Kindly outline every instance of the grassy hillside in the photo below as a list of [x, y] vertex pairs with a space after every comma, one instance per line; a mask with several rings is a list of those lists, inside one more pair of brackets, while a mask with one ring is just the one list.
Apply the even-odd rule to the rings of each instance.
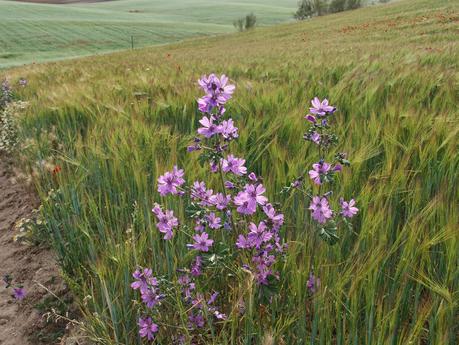
[[140, 47], [173, 42], [195, 36], [210, 35], [234, 31], [233, 21], [251, 12], [256, 13], [260, 25], [267, 25], [291, 20], [296, 7], [296, 0], [252, 0], [248, 1], [182, 0], [124, 0], [95, 3], [79, 3], [63, 5], [39, 4], [0, 0], [0, 68], [14, 65], [88, 55], [131, 48], [131, 36], [134, 36], [134, 47]]
[[[150, 211], [154, 200], [159, 200], [154, 181], [175, 163], [187, 170], [187, 180], [206, 174], [183, 148], [192, 139], [200, 118], [194, 101], [200, 94], [195, 81], [205, 72], [227, 73], [238, 87], [228, 109], [241, 129], [236, 151], [247, 159], [249, 169], [265, 177], [269, 197], [283, 202], [287, 223], [283, 234], [291, 241], [287, 259], [281, 268], [281, 297], [267, 309], [253, 308], [251, 317], [235, 318], [236, 336], [227, 326], [214, 336], [214, 344], [261, 344], [266, 334], [272, 334], [278, 344], [418, 344], [452, 345], [458, 343], [459, 251], [458, 137], [459, 127], [457, 70], [459, 2], [450, 0], [408, 0], [399, 2], [251, 32], [197, 40], [157, 48], [26, 67], [6, 72], [11, 81], [25, 76], [30, 85], [20, 90], [20, 97], [31, 102], [22, 123], [20, 159], [33, 174], [43, 201], [49, 234], [85, 316], [86, 326], [102, 344], [138, 344], [134, 295], [129, 286], [134, 265], [152, 265], [157, 275], [166, 274], [177, 265], [176, 257], [184, 251], [181, 240], [175, 247], [164, 247]], [[298, 197], [288, 198], [277, 193], [318, 157], [302, 139], [307, 103], [314, 96], [327, 97], [339, 108], [336, 117], [345, 152], [352, 158], [352, 170], [344, 173], [344, 185], [337, 193], [356, 196], [360, 211], [354, 232], [341, 231], [339, 244], [333, 247], [316, 240], [309, 225], [308, 202]], [[321, 290], [311, 298], [306, 287], [312, 254], [320, 265], [315, 271], [321, 280]], [[47, 165], [63, 167], [57, 175], [40, 168]], [[268, 315], [270, 321], [256, 328], [252, 322]], [[169, 335], [164, 329], [160, 344], [170, 343]], [[59, 190], [56, 198], [46, 198], [50, 189]], [[172, 202], [168, 206], [178, 212], [180, 206]], [[177, 327], [186, 327], [186, 321], [177, 320]]]

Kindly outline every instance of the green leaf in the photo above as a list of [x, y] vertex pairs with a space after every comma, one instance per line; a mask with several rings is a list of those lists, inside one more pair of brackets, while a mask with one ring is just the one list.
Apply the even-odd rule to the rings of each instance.
[[334, 222], [330, 222], [323, 227], [319, 229], [319, 234], [320, 238], [329, 244], [329, 245], [333, 245], [337, 243], [339, 239], [339, 237], [337, 234], [337, 228]]

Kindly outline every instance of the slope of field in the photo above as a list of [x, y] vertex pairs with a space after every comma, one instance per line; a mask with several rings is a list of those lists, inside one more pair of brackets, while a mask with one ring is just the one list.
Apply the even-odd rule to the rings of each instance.
[[217, 34], [236, 31], [232, 24], [234, 20], [251, 12], [256, 14], [260, 25], [268, 25], [292, 20], [292, 15], [296, 6], [296, 0], [252, 0], [248, 1], [182, 0], [124, 0], [94, 3], [80, 3], [61, 5], [28, 3], [0, 0], [0, 68], [20, 64], [88, 55], [131, 48], [131, 36], [135, 37], [133, 46], [137, 47], [174, 42], [190, 37]]
[[[20, 97], [31, 102], [22, 124], [23, 144], [19, 158], [34, 174], [44, 205], [49, 233], [75, 294], [79, 296], [88, 330], [104, 344], [139, 344], [136, 307], [131, 303], [136, 296], [129, 287], [131, 273], [136, 264], [152, 266], [156, 275], [166, 274], [185, 251], [186, 238], [177, 237], [175, 246], [165, 248], [151, 213], [152, 203], [157, 199], [156, 178], [175, 163], [184, 168], [189, 181], [207, 176], [196, 160], [182, 148], [191, 141], [199, 119], [195, 99], [201, 94], [196, 81], [203, 73], [227, 73], [238, 87], [228, 109], [240, 129], [240, 140], [234, 145], [238, 156], [246, 157], [249, 169], [264, 177], [270, 199], [282, 202], [287, 224], [283, 233], [290, 241], [287, 259], [280, 267], [281, 295], [267, 310], [253, 306], [251, 317], [236, 317], [235, 334], [227, 326], [214, 335], [214, 344], [260, 344], [272, 335], [278, 344], [454, 345], [458, 343], [459, 247], [458, 141], [459, 127], [457, 76], [459, 3], [452, 0], [407, 0], [389, 4], [246, 33], [200, 39], [156, 48], [25, 67], [7, 71], [12, 82], [23, 76], [29, 80], [28, 86], [20, 90]], [[309, 223], [308, 201], [298, 196], [290, 198], [277, 193], [318, 157], [302, 139], [308, 102], [315, 95], [328, 98], [340, 110], [335, 114], [343, 151], [348, 152], [353, 168], [345, 171], [339, 195], [355, 195], [360, 209], [353, 232], [341, 230], [339, 243], [333, 247], [314, 239]], [[311, 298], [306, 287], [312, 254], [320, 264], [314, 273], [321, 278], [321, 289]], [[161, 327], [159, 344], [168, 344], [175, 329]], [[63, 169], [57, 174], [39, 170], [44, 160]], [[49, 189], [59, 190], [57, 199], [46, 198]], [[180, 205], [170, 201], [168, 206], [179, 213]], [[251, 320], [270, 320], [258, 328]], [[186, 329], [186, 320], [177, 320], [177, 327]]]

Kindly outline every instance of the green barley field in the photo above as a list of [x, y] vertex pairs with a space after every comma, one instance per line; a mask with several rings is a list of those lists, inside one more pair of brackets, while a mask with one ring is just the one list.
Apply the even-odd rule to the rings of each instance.
[[[31, 103], [21, 121], [21, 147], [17, 159], [32, 177], [42, 200], [46, 225], [41, 234], [56, 250], [63, 272], [80, 306], [87, 333], [100, 344], [143, 344], [138, 336], [136, 294], [129, 286], [135, 265], [152, 266], [156, 275], [166, 275], [181, 266], [177, 258], [186, 253], [184, 237], [178, 237], [174, 244], [165, 245], [150, 209], [160, 198], [156, 190], [156, 178], [176, 163], [185, 169], [187, 180], [206, 177], [206, 172], [185, 149], [199, 125], [195, 99], [202, 95], [196, 84], [200, 76], [211, 72], [228, 74], [237, 88], [228, 108], [241, 132], [234, 151], [247, 159], [248, 169], [263, 176], [269, 199], [280, 201], [287, 221], [281, 233], [290, 242], [286, 259], [279, 264], [280, 288], [278, 297], [266, 308], [251, 299], [245, 316], [230, 315], [230, 321], [207, 337], [206, 344], [458, 345], [459, 341], [459, 165], [458, 144], [459, 132], [458, 47], [459, 2], [452, 0], [402, 0], [391, 3], [248, 32], [189, 40], [176, 44], [11, 69], [1, 72], [13, 82], [26, 77], [29, 86], [19, 89], [18, 97]], [[360, 209], [353, 231], [340, 230], [338, 243], [333, 247], [320, 240], [310, 227], [309, 202], [299, 195], [287, 196], [278, 192], [318, 158], [314, 150], [302, 139], [309, 100], [314, 96], [327, 97], [338, 109], [336, 119], [343, 150], [349, 153], [353, 168], [345, 171], [338, 194], [355, 195]], [[206, 22], [218, 32], [230, 31], [232, 15], [208, 13]], [[185, 320], [177, 320], [173, 326], [161, 328], [157, 344], [170, 344], [174, 332], [187, 328]], [[322, 284], [313, 296], [306, 289], [312, 257]], [[63, 169], [55, 175], [43, 168], [43, 161]], [[176, 199], [168, 199], [168, 207], [183, 215]], [[126, 0], [110, 4], [111, 8], [125, 8]], [[184, 11], [183, 16], [200, 18], [202, 14]], [[233, 293], [251, 288], [239, 285]], [[103, 3], [87, 7], [102, 10]], [[273, 15], [271, 22], [283, 19]]]
[[227, 0], [122, 0], [95, 3], [43, 4], [0, 0], [0, 68], [14, 65], [90, 55], [132, 48], [131, 35], [135, 48], [179, 41], [190, 37], [234, 32], [233, 21], [251, 12], [257, 14], [259, 26], [291, 21], [297, 4], [297, 0], [251, 0], [247, 1]]

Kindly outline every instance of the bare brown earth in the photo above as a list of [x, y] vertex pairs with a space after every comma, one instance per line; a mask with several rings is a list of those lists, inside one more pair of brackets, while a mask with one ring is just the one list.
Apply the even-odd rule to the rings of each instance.
[[90, 3], [101, 2], [114, 1], [112, 0], [13, 0], [15, 1], [24, 2], [37, 3], [56, 4], [62, 4], [81, 3]]
[[[13, 238], [17, 231], [14, 226], [17, 220], [28, 216], [33, 208], [37, 206], [38, 202], [34, 195], [17, 183], [13, 182], [9, 161], [0, 155], [0, 316], [0, 345], [7, 345], [80, 344], [78, 341], [66, 342], [64, 334], [68, 321], [63, 319], [59, 320], [47, 313], [53, 309], [57, 312], [66, 309], [70, 299], [65, 285], [60, 276], [56, 261], [51, 251], [47, 247], [14, 242]], [[4, 279], [5, 275], [10, 275], [13, 280], [13, 287], [17, 284], [23, 285], [27, 294], [23, 301], [17, 301], [12, 298], [12, 287], [7, 288]]]

